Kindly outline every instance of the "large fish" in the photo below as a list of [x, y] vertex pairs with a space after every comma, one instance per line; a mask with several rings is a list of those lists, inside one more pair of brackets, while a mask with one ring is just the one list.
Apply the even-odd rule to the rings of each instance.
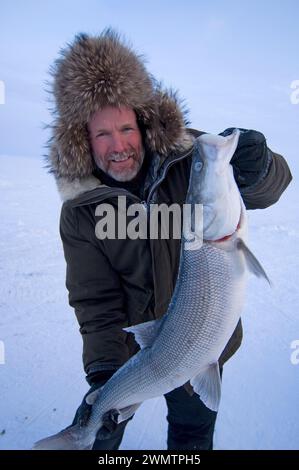
[[[75, 425], [36, 443], [33, 449], [91, 449], [98, 431], [102, 426], [104, 418], [112, 410], [117, 410], [113, 417], [119, 422], [130, 417], [144, 400], [162, 395], [190, 381], [194, 390], [210, 410], [218, 410], [221, 388], [218, 360], [237, 324], [242, 310], [248, 270], [267, 279], [265, 272], [246, 245], [246, 211], [234, 178], [230, 161], [236, 149], [240, 131], [236, 130], [227, 137], [204, 134], [195, 141], [187, 200], [193, 210], [185, 217], [182, 237], [179, 273], [173, 296], [166, 314], [160, 319], [124, 329], [133, 334], [142, 349], [120, 368], [102, 388], [89, 397], [89, 403], [93, 402], [91, 415], [86, 426]], [[196, 218], [195, 204], [203, 204], [203, 223]]]

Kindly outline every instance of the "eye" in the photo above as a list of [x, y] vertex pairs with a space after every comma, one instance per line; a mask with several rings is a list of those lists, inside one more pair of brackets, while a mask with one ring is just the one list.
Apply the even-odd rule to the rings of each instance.
[[131, 127], [126, 127], [122, 129], [124, 130], [122, 131], [127, 132], [133, 130], [133, 128]]
[[96, 136], [97, 138], [100, 137], [105, 136], [108, 134], [105, 132], [101, 132], [97, 134]]

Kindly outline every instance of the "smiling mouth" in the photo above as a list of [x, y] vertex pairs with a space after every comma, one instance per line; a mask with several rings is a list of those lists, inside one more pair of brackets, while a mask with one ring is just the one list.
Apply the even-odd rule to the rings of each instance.
[[132, 156], [134, 155], [127, 155], [129, 156], [114, 157], [109, 161], [111, 161], [115, 163], [120, 163], [125, 162], [134, 157]]

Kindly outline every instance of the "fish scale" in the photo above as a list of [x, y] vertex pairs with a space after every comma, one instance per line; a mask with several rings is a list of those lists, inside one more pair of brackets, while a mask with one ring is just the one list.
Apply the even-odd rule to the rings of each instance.
[[[212, 346], [225, 334], [228, 339], [231, 332], [231, 323], [237, 324], [240, 312], [236, 311], [234, 318], [230, 318], [230, 324], [228, 329], [227, 317], [231, 317], [231, 292], [234, 287], [233, 283], [239, 283], [240, 277], [233, 276], [233, 265], [232, 260], [228, 253], [205, 242], [200, 250], [192, 251], [183, 251], [183, 257], [181, 267], [172, 302], [166, 316], [163, 327], [154, 344], [150, 349], [145, 349], [128, 361], [125, 368], [120, 369], [110, 380], [104, 388], [100, 397], [101, 407], [91, 418], [95, 426], [99, 427], [99, 419], [106, 412], [113, 408], [122, 408], [135, 404], [137, 399], [143, 398], [142, 394], [146, 391], [146, 399], [169, 392], [173, 388], [169, 376], [175, 368], [177, 373], [176, 380], [177, 386], [182, 385], [190, 378], [190, 374], [195, 375], [200, 370], [202, 359], [206, 360]], [[216, 361], [222, 351], [221, 345], [219, 350], [214, 347], [212, 360]], [[171, 338], [170, 331], [175, 331], [176, 337], [176, 343]], [[136, 369], [141, 371], [140, 377], [136, 377]], [[193, 296], [196, 291], [200, 292], [200, 296]], [[117, 395], [118, 399], [113, 398]]]

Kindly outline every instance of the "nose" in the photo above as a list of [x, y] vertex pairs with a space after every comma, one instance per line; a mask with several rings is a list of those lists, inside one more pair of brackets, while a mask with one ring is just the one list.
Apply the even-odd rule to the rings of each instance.
[[125, 143], [124, 138], [120, 133], [119, 135], [118, 133], [113, 135], [111, 145], [111, 151], [113, 152], [120, 153], [125, 151]]

